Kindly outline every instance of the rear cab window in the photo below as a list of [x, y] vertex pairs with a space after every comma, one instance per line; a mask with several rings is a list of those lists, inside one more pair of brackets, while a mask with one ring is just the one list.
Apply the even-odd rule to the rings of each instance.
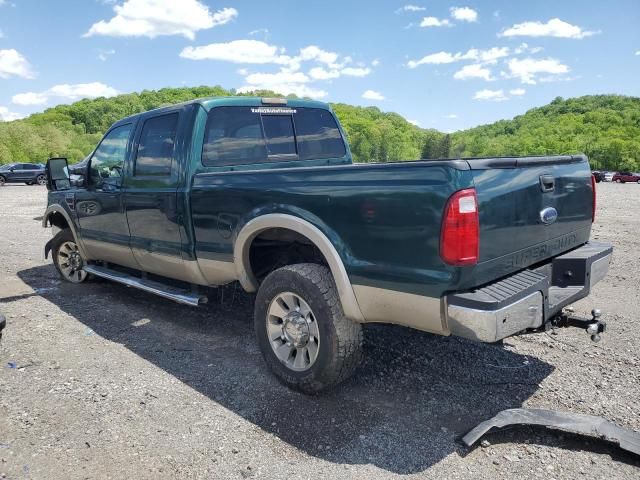
[[258, 107], [216, 107], [209, 111], [202, 153], [202, 162], [204, 166], [227, 166], [298, 160], [340, 158], [346, 156], [346, 148], [336, 121], [331, 112], [318, 108]]
[[134, 176], [171, 176], [179, 116], [178, 112], [149, 118], [144, 123], [140, 136], [137, 149], [134, 170]]

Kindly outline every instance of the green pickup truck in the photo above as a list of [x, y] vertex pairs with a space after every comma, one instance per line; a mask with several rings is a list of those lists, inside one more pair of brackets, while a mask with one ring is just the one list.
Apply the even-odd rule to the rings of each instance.
[[440, 335], [454, 335], [492, 343], [519, 333], [538, 331], [558, 322], [564, 307], [588, 295], [593, 285], [607, 274], [612, 246], [588, 242], [595, 209], [595, 186], [586, 156], [456, 159], [386, 163], [353, 164], [344, 133], [328, 104], [303, 100], [239, 97], [203, 99], [138, 114], [114, 123], [82, 168], [68, 168], [65, 159], [50, 159], [47, 170], [49, 195], [42, 226], [56, 226], [56, 235], [45, 245], [63, 279], [79, 284], [96, 275], [193, 306], [206, 302], [208, 288], [238, 281], [247, 292], [257, 292], [254, 317], [256, 337], [267, 364], [285, 384], [311, 394], [332, 386], [351, 375], [362, 358], [362, 323], [377, 322], [397, 324]]

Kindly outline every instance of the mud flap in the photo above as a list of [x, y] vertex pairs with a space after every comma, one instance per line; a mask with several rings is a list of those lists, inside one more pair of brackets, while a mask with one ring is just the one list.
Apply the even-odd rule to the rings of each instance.
[[45, 260], [48, 259], [49, 252], [51, 251], [53, 240], [54, 242], [55, 237], [54, 237], [48, 241], [45, 245], [44, 250], [44, 256]]
[[469, 448], [492, 428], [500, 428], [511, 425], [538, 425], [578, 434], [594, 436], [604, 440], [618, 444], [623, 449], [640, 456], [640, 433], [622, 428], [600, 417], [581, 414], [577, 414], [540, 409], [508, 409], [499, 413], [494, 417], [481, 423], [465, 435], [462, 440]]

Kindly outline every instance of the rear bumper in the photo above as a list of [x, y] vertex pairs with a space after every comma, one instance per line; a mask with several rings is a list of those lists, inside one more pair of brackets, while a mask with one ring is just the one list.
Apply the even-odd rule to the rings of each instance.
[[538, 268], [524, 270], [508, 277], [470, 292], [451, 294], [446, 297], [447, 324], [450, 334], [484, 342], [494, 342], [526, 330], [539, 328], [556, 315], [566, 306], [588, 295], [595, 284], [604, 278], [607, 273], [613, 249], [611, 245], [593, 242], [589, 242], [581, 247], [555, 258], [550, 262]]

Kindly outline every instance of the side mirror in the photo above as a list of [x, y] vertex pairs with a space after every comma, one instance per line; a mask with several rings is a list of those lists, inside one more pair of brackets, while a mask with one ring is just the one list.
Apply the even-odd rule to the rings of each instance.
[[61, 190], [68, 190], [71, 186], [70, 177], [68, 169], [68, 162], [66, 158], [50, 158], [47, 162], [46, 173], [47, 171], [47, 188], [54, 191]]

